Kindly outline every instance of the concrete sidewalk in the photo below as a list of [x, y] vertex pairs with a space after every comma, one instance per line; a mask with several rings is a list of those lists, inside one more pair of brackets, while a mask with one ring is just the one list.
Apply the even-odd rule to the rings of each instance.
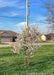
[[[40, 45], [49, 45], [54, 44], [54, 43], [37, 43]], [[9, 45], [0, 45], [0, 47], [11, 47], [10, 43]]]
[[49, 45], [54, 44], [54, 43], [38, 43], [41, 45]]
[[0, 45], [0, 47], [11, 47], [11, 45]]

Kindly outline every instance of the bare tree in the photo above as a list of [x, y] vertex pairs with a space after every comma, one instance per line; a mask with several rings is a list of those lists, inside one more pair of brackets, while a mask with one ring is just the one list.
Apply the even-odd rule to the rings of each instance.
[[0, 37], [0, 44], [1, 42], [1, 35]]
[[22, 29], [22, 30], [21, 34], [18, 35], [16, 41], [16, 42], [13, 46], [13, 50], [12, 50], [14, 53], [23, 54], [25, 55], [25, 59], [26, 65], [29, 65], [30, 61], [30, 57], [33, 51], [34, 50], [35, 50], [39, 47], [41, 46], [38, 44], [38, 41], [40, 36], [39, 32], [38, 32], [36, 27], [28, 27], [30, 28], [26, 28]]
[[48, 22], [48, 25], [50, 32], [54, 32], [54, 0], [46, 0], [46, 1], [42, 3], [44, 4], [43, 8], [45, 8], [47, 12], [46, 12], [45, 16], [47, 17], [46, 21]]

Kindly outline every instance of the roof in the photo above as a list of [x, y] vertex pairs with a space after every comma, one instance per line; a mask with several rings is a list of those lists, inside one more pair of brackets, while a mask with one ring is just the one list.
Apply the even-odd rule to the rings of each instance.
[[45, 35], [48, 39], [52, 37], [49, 35]]
[[47, 34], [42, 34], [41, 37], [43, 35], [49, 39], [50, 37], [51, 39], [51, 36]]
[[13, 31], [1, 30], [0, 31], [0, 35], [4, 33], [6, 33], [10, 35], [11, 37], [16, 36], [17, 36], [17, 33]]
[[48, 36], [54, 37], [54, 33], [51, 33], [47, 35], [50, 35]]
[[54, 37], [54, 33], [49, 33], [51, 34], [42, 34], [48, 38], [50, 38]]

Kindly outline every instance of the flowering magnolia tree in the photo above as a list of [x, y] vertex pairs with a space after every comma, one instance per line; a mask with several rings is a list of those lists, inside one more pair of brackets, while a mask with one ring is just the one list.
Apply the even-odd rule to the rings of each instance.
[[23, 54], [25, 55], [25, 59], [26, 65], [29, 65], [30, 61], [30, 58], [32, 54], [33, 50], [37, 49], [37, 48], [41, 46], [38, 44], [39, 36], [40, 38], [40, 33], [38, 32], [36, 27], [31, 27], [33, 28], [30, 27], [28, 28], [22, 29], [22, 30], [21, 34], [18, 35], [16, 41], [16, 42], [13, 47], [15, 49], [12, 50], [14, 53]]

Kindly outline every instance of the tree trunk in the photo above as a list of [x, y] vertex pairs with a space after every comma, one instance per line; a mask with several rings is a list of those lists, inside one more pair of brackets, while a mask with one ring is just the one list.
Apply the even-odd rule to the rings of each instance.
[[29, 65], [30, 61], [30, 57], [28, 56], [27, 55], [25, 59], [26, 65]]
[[31, 53], [30, 51], [28, 56], [27, 54], [27, 51], [25, 51], [25, 61], [26, 65], [29, 65], [30, 61], [30, 53]]

